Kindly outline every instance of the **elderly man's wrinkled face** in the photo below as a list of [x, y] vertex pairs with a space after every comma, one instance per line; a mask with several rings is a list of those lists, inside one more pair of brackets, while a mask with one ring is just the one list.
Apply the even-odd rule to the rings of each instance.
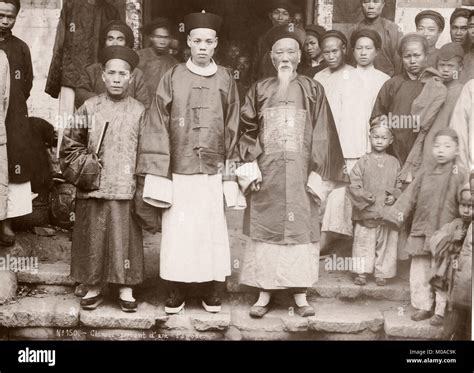
[[422, 18], [418, 23], [416, 28], [418, 33], [424, 35], [427, 39], [430, 47], [435, 47], [436, 44], [440, 36], [441, 31], [437, 23], [433, 19], [429, 18]]
[[457, 17], [450, 26], [450, 32], [451, 38], [453, 42], [464, 42], [464, 41], [467, 36], [468, 30], [468, 19], [464, 17]]
[[291, 17], [290, 12], [285, 9], [281, 8], [277, 8], [272, 11], [269, 15], [269, 17], [272, 22], [273, 26], [281, 25], [285, 25], [289, 23]]
[[208, 66], [213, 56], [218, 43], [218, 39], [216, 35], [216, 31], [211, 29], [205, 28], [200, 28], [191, 30], [187, 43], [191, 50], [192, 61], [197, 65], [203, 67]]
[[122, 98], [126, 93], [128, 89], [130, 83], [131, 75], [131, 70], [130, 66], [126, 61], [119, 59], [111, 59], [104, 65], [102, 77], [107, 91], [110, 96], [116, 98]]
[[340, 39], [336, 37], [330, 37], [323, 40], [322, 46], [323, 56], [330, 69], [333, 70], [337, 69], [343, 65], [346, 51], [346, 47]]
[[271, 56], [273, 64], [277, 70], [289, 70], [295, 72], [300, 61], [301, 57], [301, 53], [298, 42], [296, 40], [289, 38], [284, 38], [276, 42], [272, 47]]
[[296, 70], [301, 58], [301, 51], [298, 43], [296, 40], [289, 38], [283, 38], [276, 42], [272, 47], [271, 56], [273, 64], [278, 72], [278, 79], [279, 85], [277, 95], [282, 100], [286, 100], [290, 83], [292, 79], [296, 74]]
[[380, 17], [382, 13], [383, 9], [385, 5], [385, 0], [361, 0], [362, 10], [364, 15], [366, 19], [370, 20], [374, 20]]

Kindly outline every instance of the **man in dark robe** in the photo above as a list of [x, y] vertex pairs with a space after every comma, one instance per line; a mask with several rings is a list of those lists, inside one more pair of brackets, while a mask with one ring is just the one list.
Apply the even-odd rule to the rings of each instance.
[[261, 80], [253, 85], [248, 93], [241, 111], [241, 127], [242, 135], [239, 141], [240, 157], [246, 163], [235, 171], [244, 192], [248, 193], [244, 229], [249, 238], [240, 283], [260, 289], [259, 299], [250, 310], [251, 317], [261, 317], [269, 310], [272, 291], [289, 288], [294, 297], [297, 313], [304, 317], [314, 315], [314, 309], [307, 303], [306, 288], [311, 287], [318, 279], [320, 226], [319, 217], [319, 201], [325, 197], [320, 192], [323, 184], [329, 182], [347, 182], [348, 178], [344, 171], [344, 159], [335, 124], [322, 86], [312, 79], [296, 73], [305, 37], [304, 31], [299, 29], [290, 30], [289, 26], [282, 25], [273, 29], [268, 36], [272, 46], [271, 57], [279, 76]]
[[143, 31], [150, 41], [151, 46], [141, 50], [138, 53], [140, 60], [138, 67], [143, 73], [143, 74], [150, 98], [152, 99], [156, 94], [157, 89], [161, 79], [166, 72], [173, 66], [179, 63], [169, 52], [171, 41], [171, 26], [168, 20], [164, 18], [157, 18], [149, 24], [144, 27]]
[[14, 244], [15, 236], [11, 226], [11, 218], [27, 215], [32, 212], [31, 182], [31, 174], [33, 170], [31, 163], [33, 156], [30, 148], [31, 138], [31, 133], [28, 118], [27, 100], [30, 95], [33, 79], [33, 72], [30, 51], [26, 43], [13, 35], [11, 31], [15, 24], [20, 7], [20, 0], [6, 0], [0, 2], [0, 49], [4, 51], [8, 59], [10, 67], [10, 87], [9, 104], [5, 123], [6, 129], [8, 169], [8, 203], [7, 219], [0, 222], [0, 244], [9, 246]]

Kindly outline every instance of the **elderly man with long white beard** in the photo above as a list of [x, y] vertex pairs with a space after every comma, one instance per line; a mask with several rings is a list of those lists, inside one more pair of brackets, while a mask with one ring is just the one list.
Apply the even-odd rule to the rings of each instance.
[[247, 195], [247, 207], [244, 224], [244, 231], [249, 237], [241, 275], [241, 283], [259, 289], [259, 299], [250, 310], [250, 317], [261, 317], [269, 311], [272, 293], [278, 290], [289, 289], [294, 298], [297, 313], [304, 317], [314, 315], [314, 309], [307, 303], [306, 290], [318, 280], [319, 255], [319, 207], [322, 185], [328, 182], [348, 182], [344, 169], [344, 159], [332, 115], [321, 85], [308, 77], [296, 74], [296, 70], [301, 58], [301, 47], [305, 40], [305, 32], [288, 24], [273, 29], [269, 35], [272, 47], [271, 54], [273, 64], [278, 71], [278, 77], [267, 78], [254, 84], [248, 93], [241, 111], [241, 135], [238, 146], [244, 165], [236, 170], [241, 188]]

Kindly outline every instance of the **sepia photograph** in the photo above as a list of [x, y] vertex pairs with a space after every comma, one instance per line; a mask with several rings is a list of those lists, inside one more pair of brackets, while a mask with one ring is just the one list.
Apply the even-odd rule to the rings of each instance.
[[474, 64], [474, 1], [461, 0], [0, 0], [0, 350], [21, 343], [48, 342], [47, 348], [39, 351], [31, 343], [11, 350], [18, 365], [56, 366], [56, 347], [65, 341], [79, 344], [143, 342], [157, 346], [166, 342], [269, 342], [340, 344], [377, 343], [407, 342], [405, 367], [435, 364], [447, 369], [460, 363], [455, 349], [407, 348], [414, 342], [449, 343], [472, 341], [472, 201], [474, 197], [473, 116]]

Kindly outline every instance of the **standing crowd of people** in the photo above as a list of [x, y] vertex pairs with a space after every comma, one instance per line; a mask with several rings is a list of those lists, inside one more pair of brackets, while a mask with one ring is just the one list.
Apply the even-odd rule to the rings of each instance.
[[[444, 326], [445, 338], [466, 338], [470, 330], [471, 310], [473, 158], [472, 99], [473, 92], [474, 12], [463, 8], [455, 9], [449, 21], [451, 41], [437, 49], [438, 38], [446, 26], [443, 15], [431, 10], [421, 11], [414, 20], [417, 32], [403, 35], [396, 24], [382, 17], [385, 0], [359, 0], [365, 18], [351, 29], [349, 35], [317, 25], [295, 26], [295, 9], [290, 1], [273, 1], [267, 15], [274, 25], [259, 39], [253, 55], [235, 41], [225, 45], [218, 64], [214, 58], [223, 21], [221, 16], [203, 11], [184, 17], [187, 48], [178, 53], [172, 43], [176, 31], [167, 19], [159, 18], [142, 28], [150, 46], [135, 53], [133, 32], [112, 7], [104, 4], [83, 34], [96, 32], [92, 38], [68, 31], [71, 19], [77, 22], [90, 4], [75, 10], [73, 1], [67, 2], [62, 12], [46, 92], [59, 99], [61, 109], [74, 114], [59, 136], [59, 160], [64, 178], [78, 188], [72, 243], [71, 276], [88, 289], [81, 300], [83, 309], [95, 309], [103, 300], [104, 284], [116, 285], [119, 305], [126, 312], [136, 312], [137, 304], [132, 288], [144, 280], [143, 229], [153, 233], [161, 231], [160, 277], [168, 283], [167, 314], [182, 312], [194, 283], [206, 312], [220, 312], [222, 297], [219, 285], [231, 274], [231, 259], [225, 209], [244, 209], [244, 232], [248, 237], [240, 282], [258, 290], [258, 299], [248, 312], [257, 319], [269, 312], [275, 292], [290, 291], [297, 313], [304, 318], [316, 314], [305, 293], [318, 281], [320, 251], [331, 249], [338, 240], [352, 240], [352, 257], [362, 264], [354, 269], [354, 283], [363, 287], [373, 278], [377, 286], [384, 286], [396, 277], [398, 261], [410, 259], [410, 289], [413, 321], [430, 320], [430, 325]], [[21, 6], [19, 0], [0, 0], [0, 231], [1, 245], [12, 245], [15, 239], [10, 219], [31, 213], [32, 192], [30, 179], [35, 170], [29, 167], [29, 131], [26, 101], [32, 88], [33, 70], [28, 46], [11, 33]]]

